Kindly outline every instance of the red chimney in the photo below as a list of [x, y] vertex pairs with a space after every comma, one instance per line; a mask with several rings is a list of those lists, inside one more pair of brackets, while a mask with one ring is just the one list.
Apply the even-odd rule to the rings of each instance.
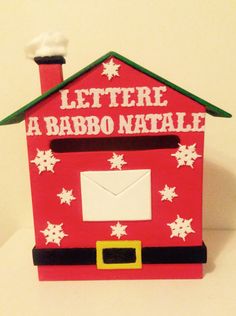
[[63, 81], [62, 64], [64, 64], [65, 60], [63, 56], [46, 56], [44, 57], [36, 57], [34, 58], [35, 62], [39, 65], [40, 80], [41, 86], [41, 92], [44, 93], [61, 82]]

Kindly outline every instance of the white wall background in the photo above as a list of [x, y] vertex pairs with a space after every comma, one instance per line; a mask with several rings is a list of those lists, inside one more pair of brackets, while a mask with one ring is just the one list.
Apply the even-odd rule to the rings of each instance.
[[[0, 119], [4, 118], [40, 94], [39, 79], [36, 65], [31, 61], [25, 59], [24, 46], [35, 36], [44, 31], [60, 30], [70, 39], [67, 59], [67, 63], [64, 67], [65, 78], [74, 73], [110, 50], [116, 51], [165, 78], [177, 84], [233, 114], [233, 119], [214, 118], [208, 115], [206, 132], [204, 194], [204, 226], [208, 228], [236, 229], [236, 118], [236, 96], [235, 92], [236, 56], [236, 0], [155, 0], [96, 0], [39, 0], [9, 0], [0, 2], [0, 45], [1, 49], [0, 68]], [[0, 127], [0, 244], [4, 242], [14, 231], [23, 226], [33, 226], [32, 217], [24, 124]]]

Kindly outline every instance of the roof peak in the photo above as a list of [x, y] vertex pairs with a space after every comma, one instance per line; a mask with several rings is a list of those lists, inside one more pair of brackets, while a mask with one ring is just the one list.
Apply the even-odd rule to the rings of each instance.
[[11, 124], [18, 123], [24, 120], [25, 112], [29, 109], [34, 106], [41, 101], [45, 99], [54, 93], [58, 91], [74, 80], [90, 70], [110, 57], [114, 57], [118, 59], [132, 67], [159, 81], [169, 87], [192, 99], [205, 107], [208, 114], [219, 117], [223, 117], [228, 118], [232, 116], [231, 114], [219, 108], [197, 96], [178, 86], [141, 66], [114, 51], [110, 51], [90, 64], [66, 79], [45, 93], [41, 95], [7, 117], [0, 121], [0, 125], [6, 125]]

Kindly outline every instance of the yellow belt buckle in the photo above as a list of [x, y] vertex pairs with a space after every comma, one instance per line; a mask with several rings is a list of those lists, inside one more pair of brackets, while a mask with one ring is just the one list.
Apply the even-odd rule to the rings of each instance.
[[96, 253], [97, 269], [141, 269], [142, 267], [141, 241], [133, 240], [129, 241], [96, 241]]

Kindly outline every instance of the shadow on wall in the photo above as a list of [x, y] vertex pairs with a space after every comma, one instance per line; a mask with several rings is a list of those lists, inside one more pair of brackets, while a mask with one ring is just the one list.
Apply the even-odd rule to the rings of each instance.
[[1, 172], [0, 186], [0, 246], [5, 242], [21, 227], [30, 227], [32, 222], [31, 201], [29, 179], [28, 162], [27, 153], [26, 138], [21, 136], [25, 134], [24, 123], [20, 124], [16, 124], [3, 126], [0, 127], [0, 146], [1, 150], [0, 163], [0, 174]]
[[17, 230], [18, 226], [16, 222], [13, 218], [11, 219], [7, 218], [7, 225], [2, 225], [1, 227], [0, 244], [0, 248]]
[[[222, 166], [217, 165], [209, 161], [205, 161], [204, 170], [203, 207], [203, 218], [204, 227], [208, 229], [221, 229], [219, 230], [227, 229], [229, 230], [236, 229], [236, 176]], [[205, 267], [205, 273], [211, 273], [215, 268], [215, 261], [231, 237], [234, 232], [230, 232], [227, 234], [213, 232], [207, 236], [204, 240], [208, 249], [208, 261]]]
[[213, 272], [217, 267], [217, 259], [220, 254], [223, 250], [226, 245], [234, 234], [233, 230], [226, 231], [228, 232], [217, 230], [219, 231], [213, 231], [213, 230], [210, 232], [206, 232], [206, 230], [203, 234], [203, 239], [207, 247], [207, 251], [208, 255], [207, 262], [204, 266], [204, 274], [207, 274]]
[[204, 168], [204, 174], [203, 197], [203, 208], [204, 228], [217, 229], [236, 229], [236, 175], [232, 174], [229, 170], [225, 169], [222, 165], [220, 166], [208, 161], [205, 161]]

